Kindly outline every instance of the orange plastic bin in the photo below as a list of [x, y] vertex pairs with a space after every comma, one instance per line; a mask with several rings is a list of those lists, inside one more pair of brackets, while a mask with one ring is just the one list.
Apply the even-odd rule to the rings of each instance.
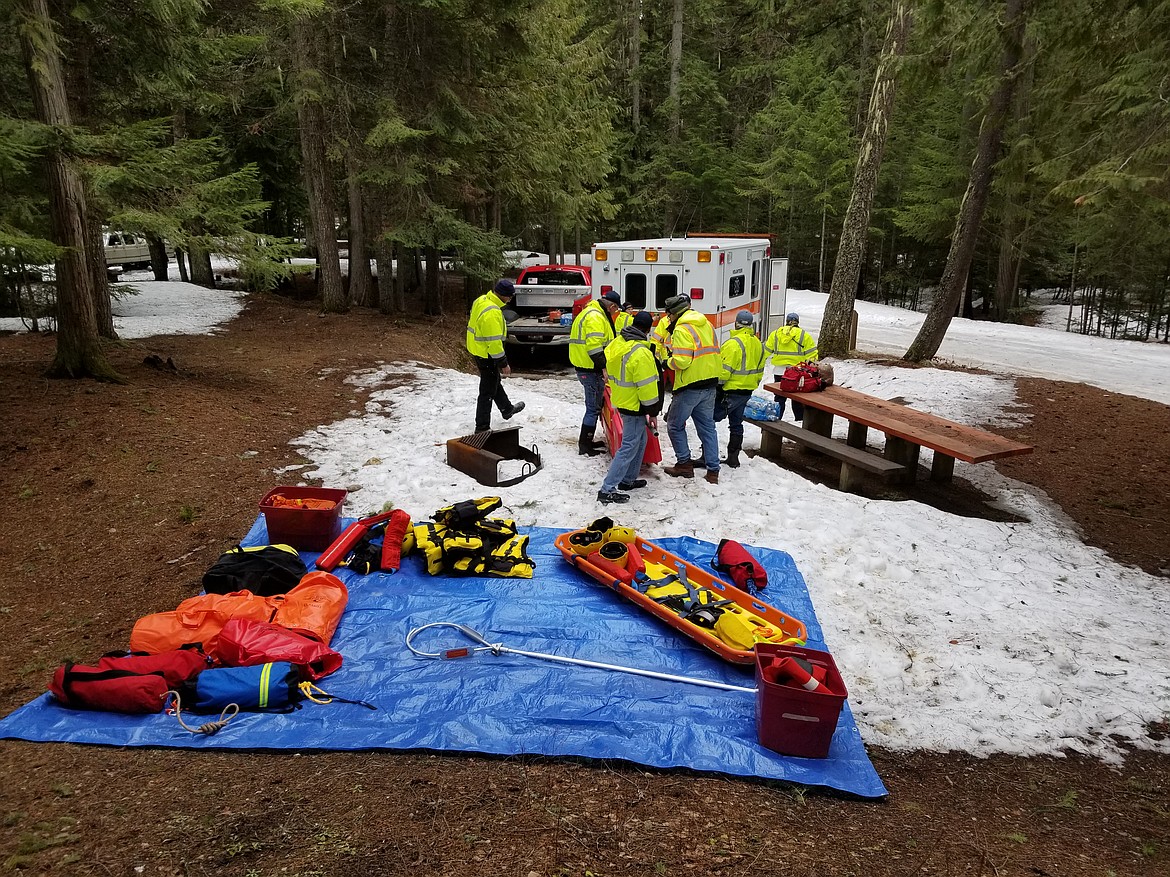
[[[808, 758], [823, 758], [827, 756], [843, 704], [847, 698], [847, 690], [834, 661], [829, 653], [804, 647], [757, 642], [755, 649], [756, 658], [757, 710], [757, 732], [760, 745], [782, 754]], [[777, 656], [792, 656], [826, 669], [825, 691], [809, 691], [799, 687], [778, 684], [765, 679], [762, 670]]]
[[[267, 493], [258, 505], [264, 517], [270, 544], [287, 544], [300, 551], [321, 551], [328, 547], [340, 533], [341, 509], [348, 492], [343, 489], [308, 487], [277, 487]], [[308, 499], [332, 502], [332, 507], [323, 509], [282, 507], [273, 503], [276, 496], [288, 499]]]

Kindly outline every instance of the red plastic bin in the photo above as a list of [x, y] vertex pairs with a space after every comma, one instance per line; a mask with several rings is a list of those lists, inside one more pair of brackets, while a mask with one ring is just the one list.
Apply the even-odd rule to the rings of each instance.
[[[341, 529], [341, 509], [347, 495], [346, 489], [306, 487], [277, 487], [267, 493], [260, 502], [259, 507], [264, 517], [270, 544], [287, 544], [298, 550], [309, 551], [322, 551], [336, 539]], [[271, 502], [275, 496], [291, 499], [333, 500], [334, 506], [330, 509], [301, 509], [277, 507]]]
[[[847, 698], [847, 690], [832, 656], [826, 652], [797, 646], [757, 643], [755, 647], [756, 657], [757, 709], [756, 719], [758, 739], [762, 746], [786, 755], [809, 758], [823, 758], [827, 756], [843, 704]], [[789, 656], [803, 659], [826, 670], [825, 686], [829, 691], [808, 691], [802, 688], [774, 683], [764, 678], [762, 671], [777, 656]]]

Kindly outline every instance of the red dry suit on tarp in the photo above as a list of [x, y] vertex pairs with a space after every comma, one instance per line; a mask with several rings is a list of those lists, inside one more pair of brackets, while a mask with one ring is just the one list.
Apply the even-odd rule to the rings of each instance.
[[328, 646], [347, 603], [348, 593], [344, 584], [333, 574], [315, 570], [304, 576], [297, 585], [285, 594], [262, 598], [245, 590], [226, 594], [205, 594], [183, 601], [174, 611], [152, 614], [137, 620], [131, 635], [130, 644], [133, 651], [152, 654], [177, 648], [188, 643], [209, 643], [232, 617], [273, 623], [285, 627], [310, 631]]

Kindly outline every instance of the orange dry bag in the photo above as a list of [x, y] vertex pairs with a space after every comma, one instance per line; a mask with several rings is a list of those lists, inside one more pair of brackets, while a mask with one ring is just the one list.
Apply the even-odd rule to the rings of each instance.
[[246, 590], [225, 594], [205, 594], [185, 600], [173, 611], [152, 614], [139, 619], [134, 626], [130, 640], [131, 651], [154, 654], [179, 648], [187, 644], [209, 642], [222, 628], [229, 618], [238, 617], [265, 621], [269, 619], [273, 608], [268, 598], [259, 597]]
[[329, 644], [347, 604], [348, 592], [341, 580], [332, 574], [317, 570], [309, 573], [291, 590], [286, 595], [270, 598], [277, 608], [271, 621], [284, 627], [312, 631], [325, 645]]

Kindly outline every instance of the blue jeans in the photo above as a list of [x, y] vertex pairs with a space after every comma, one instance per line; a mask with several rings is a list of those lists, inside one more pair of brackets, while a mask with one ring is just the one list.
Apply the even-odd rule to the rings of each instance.
[[691, 460], [686, 431], [687, 420], [693, 419], [701, 442], [703, 454], [703, 467], [712, 472], [719, 472], [719, 451], [717, 433], [713, 417], [716, 388], [686, 388], [673, 394], [667, 417], [669, 439], [679, 462]]
[[623, 433], [622, 442], [610, 465], [600, 490], [606, 493], [613, 493], [621, 482], [633, 482], [639, 473], [648, 439], [648, 423], [645, 415], [632, 415], [625, 412], [619, 412], [622, 419]]
[[603, 402], [603, 392], [605, 382], [603, 372], [599, 371], [589, 371], [578, 369], [577, 376], [584, 389], [585, 407], [585, 414], [581, 424], [583, 428], [595, 428], [600, 415]]
[[725, 395], [726, 412], [729, 425], [730, 438], [740, 438], [742, 445], [744, 414], [750, 395], [735, 395]]
[[[803, 421], [805, 405], [792, 399], [792, 409], [795, 421]], [[779, 411], [778, 419], [782, 419], [785, 409], [785, 405], [787, 397], [780, 395], [775, 395], [774, 397], [778, 403]], [[781, 375], [775, 375], [774, 379], [777, 384], [781, 379]]]

